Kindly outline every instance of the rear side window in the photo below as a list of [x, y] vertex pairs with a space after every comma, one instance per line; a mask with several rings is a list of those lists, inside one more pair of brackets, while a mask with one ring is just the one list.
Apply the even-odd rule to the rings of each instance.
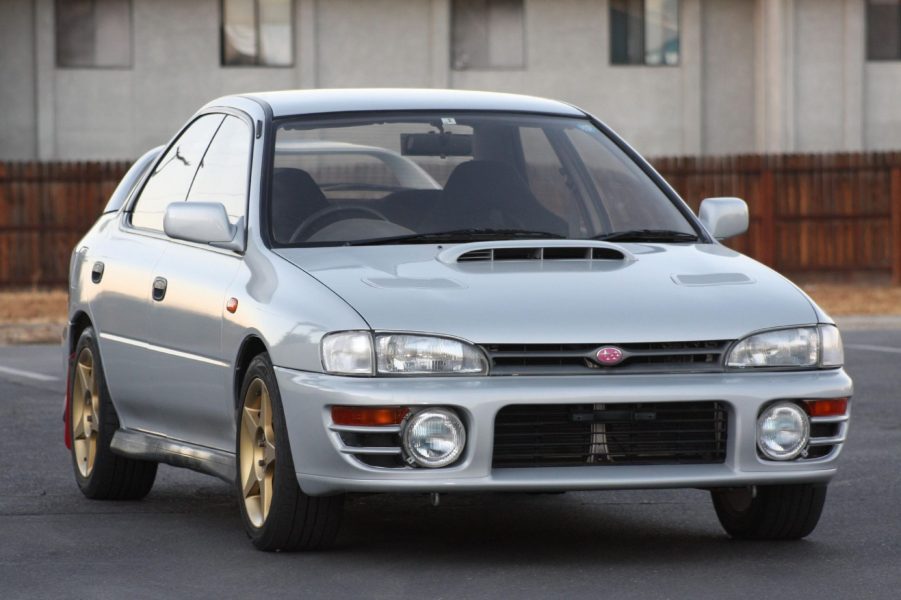
[[131, 222], [133, 226], [163, 232], [163, 219], [166, 207], [171, 203], [185, 200], [197, 170], [214, 134], [224, 119], [224, 115], [217, 114], [202, 116], [196, 120], [184, 131], [157, 165], [143, 189], [134, 207]]
[[245, 214], [251, 156], [252, 132], [250, 126], [243, 120], [233, 116], [226, 116], [201, 161], [187, 198], [188, 202], [217, 202], [224, 205], [231, 221], [235, 222]]

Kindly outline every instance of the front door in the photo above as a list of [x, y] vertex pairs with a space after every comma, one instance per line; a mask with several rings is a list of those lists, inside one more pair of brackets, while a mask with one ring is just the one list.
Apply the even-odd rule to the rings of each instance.
[[[151, 303], [148, 325], [148, 341], [155, 354], [152, 367], [155, 376], [153, 406], [156, 417], [151, 429], [173, 438], [204, 446], [233, 452], [235, 443], [235, 407], [232, 387], [236, 349], [222, 347], [221, 336], [227, 301], [226, 293], [238, 273], [243, 257], [235, 252], [205, 245], [172, 240], [156, 267], [155, 277], [165, 289]], [[222, 123], [201, 162], [186, 202], [217, 202], [223, 204], [232, 224], [243, 224], [246, 213], [253, 130], [248, 122], [230, 114]]]
[[89, 256], [85, 268], [98, 271], [89, 286], [97, 290], [92, 306], [107, 382], [122, 428], [148, 429], [153, 416], [152, 404], [148, 403], [154, 396], [155, 375], [149, 366], [156, 354], [148, 346], [148, 321], [151, 308], [153, 283], [158, 263], [172, 243], [163, 233], [163, 214], [168, 203], [185, 201], [201, 160], [218, 128], [224, 119], [223, 114], [208, 114], [195, 119], [173, 142], [155, 166], [133, 205], [121, 217], [120, 223], [111, 223], [109, 236], [98, 250], [100, 254]]

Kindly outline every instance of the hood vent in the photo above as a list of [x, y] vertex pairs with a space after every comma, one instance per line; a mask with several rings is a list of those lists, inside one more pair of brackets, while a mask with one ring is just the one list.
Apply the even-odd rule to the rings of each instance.
[[481, 262], [573, 260], [588, 261], [616, 261], [635, 260], [631, 253], [617, 246], [602, 242], [587, 242], [566, 240], [552, 241], [523, 241], [462, 244], [448, 249], [439, 255], [439, 260], [446, 263]]

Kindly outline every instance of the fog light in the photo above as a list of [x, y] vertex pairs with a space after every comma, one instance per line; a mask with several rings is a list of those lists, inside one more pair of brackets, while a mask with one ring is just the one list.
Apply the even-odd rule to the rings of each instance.
[[759, 417], [757, 427], [757, 445], [761, 452], [768, 458], [781, 461], [795, 459], [807, 445], [809, 438], [809, 420], [804, 410], [794, 403], [782, 402], [769, 406]]
[[451, 410], [440, 408], [429, 408], [416, 413], [407, 421], [402, 434], [403, 446], [408, 461], [424, 467], [435, 468], [449, 465], [458, 459], [464, 448], [466, 439], [465, 427], [457, 415]]

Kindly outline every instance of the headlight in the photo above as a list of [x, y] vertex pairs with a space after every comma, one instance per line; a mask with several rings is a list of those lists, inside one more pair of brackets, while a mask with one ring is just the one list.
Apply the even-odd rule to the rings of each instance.
[[820, 325], [819, 330], [821, 341], [821, 357], [820, 362], [822, 367], [842, 367], [844, 358], [843, 351], [843, 346], [840, 333], [837, 327], [830, 325]]
[[377, 370], [379, 374], [394, 375], [466, 374], [483, 374], [487, 372], [487, 362], [483, 354], [472, 345], [454, 339], [404, 334], [380, 334], [376, 338]]
[[843, 355], [841, 339], [837, 328], [832, 325], [821, 325], [817, 327], [802, 327], [768, 331], [747, 337], [734, 346], [727, 359], [727, 366], [734, 368], [797, 368], [840, 367], [843, 363]]
[[782, 402], [768, 407], [760, 416], [758, 420], [758, 448], [768, 458], [775, 460], [790, 460], [798, 456], [806, 446], [809, 440], [809, 420], [804, 410], [795, 404], [787, 402]]
[[352, 332], [339, 332], [326, 335], [321, 341], [321, 352], [323, 366], [326, 372], [347, 375], [371, 375], [373, 366], [372, 340], [369, 332], [350, 331]]
[[322, 340], [321, 347], [322, 363], [326, 372], [343, 375], [479, 375], [488, 373], [488, 362], [483, 353], [473, 345], [461, 340], [433, 336], [387, 333], [375, 335], [375, 343], [370, 332], [352, 331], [328, 334]]

